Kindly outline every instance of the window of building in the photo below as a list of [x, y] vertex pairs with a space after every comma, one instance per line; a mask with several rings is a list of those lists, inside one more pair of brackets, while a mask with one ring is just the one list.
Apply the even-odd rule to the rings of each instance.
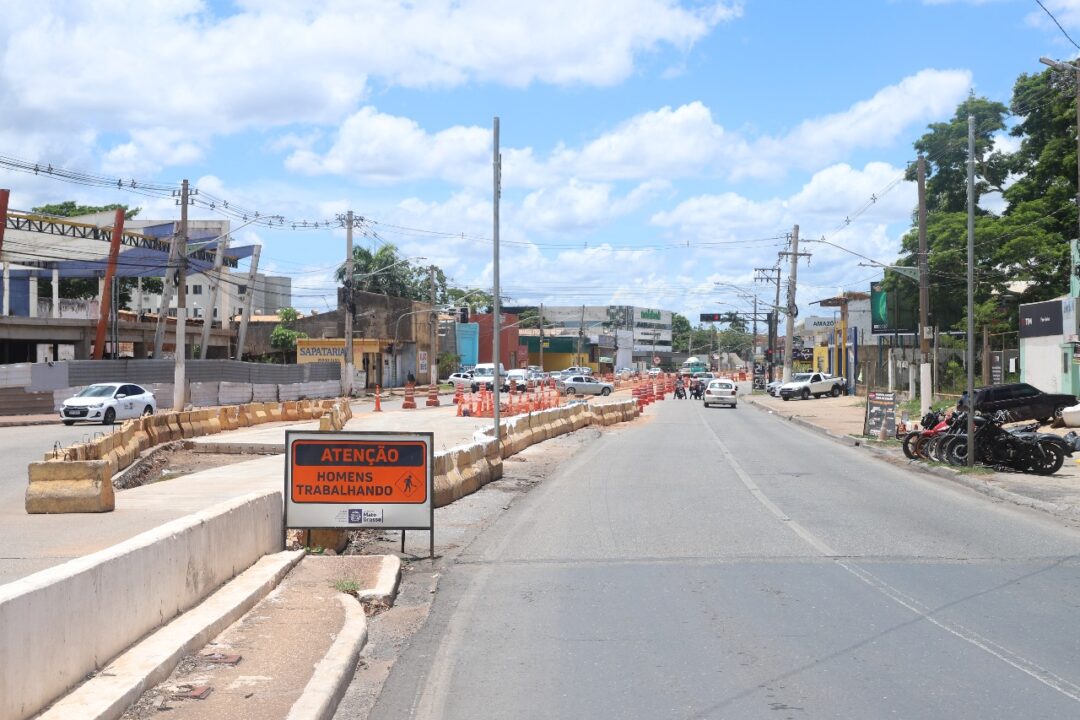
[[203, 285], [193, 285], [191, 291], [193, 295], [199, 295], [203, 294]]

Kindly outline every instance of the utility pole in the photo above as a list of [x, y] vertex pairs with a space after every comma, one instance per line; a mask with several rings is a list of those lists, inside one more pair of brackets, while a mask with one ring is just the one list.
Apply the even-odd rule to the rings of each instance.
[[799, 226], [794, 224], [791, 240], [791, 251], [778, 253], [782, 256], [790, 256], [791, 260], [788, 282], [786, 330], [784, 353], [783, 382], [789, 382], [791, 378], [794, 323], [797, 311], [796, 298], [797, 266], [799, 256], [809, 257], [810, 253], [802, 253], [798, 252], [799, 232]]
[[[185, 178], [182, 182], [180, 198], [179, 255], [179, 262], [177, 288], [177, 307], [186, 311], [187, 303], [187, 259], [188, 225], [189, 183]], [[186, 360], [187, 344], [186, 332], [182, 335], [177, 335], [175, 344], [177, 354], [183, 353]]]
[[539, 318], [540, 332], [539, 336], [540, 340], [539, 347], [539, 361], [540, 371], [544, 372], [544, 363], [543, 359], [544, 347], [544, 317], [543, 302], [540, 306]]
[[353, 306], [354, 298], [353, 287], [354, 275], [353, 252], [353, 213], [350, 209], [345, 215], [346, 233], [346, 249], [344, 294], [344, 371], [342, 379], [342, 392], [347, 397], [351, 397], [354, 390], [353, 386], [355, 375], [355, 363], [353, 343]]
[[[226, 234], [217, 241], [213, 274], [210, 279], [209, 313], [205, 319], [202, 331], [200, 350], [200, 359], [207, 359], [211, 331], [214, 319], [213, 310], [217, 309], [222, 275], [223, 262], [229, 243], [229, 236]], [[222, 327], [227, 327], [223, 312], [220, 312]]]
[[[767, 282], [775, 286], [775, 300], [768, 317], [767, 340], [768, 348], [772, 357], [777, 340], [778, 332], [778, 312], [779, 308], [781, 271], [778, 263], [777, 267], [769, 268], [755, 268], [756, 276], [754, 281]], [[767, 376], [769, 383], [774, 379], [775, 356], [773, 356], [767, 364]]]
[[918, 181], [919, 268], [920, 336], [920, 415], [925, 416], [930, 410], [934, 394], [930, 360], [930, 347], [932, 332], [929, 323], [929, 281], [928, 258], [927, 216], [925, 177], [925, 158], [921, 153], [918, 157], [917, 173]]
[[[183, 228], [175, 232], [171, 243], [166, 268], [154, 339], [154, 358], [158, 359], [162, 357], [167, 320], [174, 293], [182, 286], [180, 279], [181, 252], [186, 250], [183, 238], [183, 232], [187, 228]], [[186, 218], [188, 180], [183, 180], [180, 199], [182, 223]]]
[[245, 289], [240, 325], [238, 333], [236, 360], [242, 360], [245, 344], [248, 324], [251, 314], [257, 271], [261, 249], [261, 245], [255, 245], [250, 264], [247, 282]]
[[438, 383], [437, 354], [437, 326], [436, 293], [436, 266], [432, 264], [429, 269], [430, 303], [431, 303], [430, 328], [430, 355], [429, 360], [430, 380], [430, 384], [434, 385]]
[[497, 447], [501, 447], [500, 418], [501, 379], [499, 370], [500, 364], [500, 320], [501, 308], [500, 297], [499, 254], [500, 246], [499, 231], [500, 227], [499, 210], [501, 191], [501, 156], [499, 146], [499, 119], [497, 115], [493, 121], [493, 319], [493, 401], [494, 439]]
[[967, 209], [968, 213], [967, 224], [967, 347], [966, 355], [967, 365], [967, 428], [967, 466], [973, 468], [975, 459], [974, 426], [974, 216], [975, 194], [974, 171], [975, 165], [974, 116], [969, 114], [968, 118]]
[[189, 183], [185, 178], [182, 182], [180, 198], [180, 221], [179, 236], [176, 241], [178, 245], [178, 272], [177, 289], [178, 293], [176, 331], [174, 335], [174, 356], [175, 360], [174, 373], [173, 408], [182, 411], [186, 404], [186, 370], [185, 366], [187, 354], [186, 321], [186, 295]]

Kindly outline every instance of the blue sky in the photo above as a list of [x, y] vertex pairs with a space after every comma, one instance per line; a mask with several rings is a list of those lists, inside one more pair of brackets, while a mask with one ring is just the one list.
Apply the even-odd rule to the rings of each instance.
[[[913, 156], [912, 143], [931, 122], [946, 120], [969, 90], [1006, 103], [1018, 73], [1042, 71], [1038, 56], [1072, 59], [1078, 52], [1033, 0], [858, 0], [800, 1], [552, 0], [538, 4], [471, 0], [404, 3], [370, 0], [200, 2], [196, 0], [105, 0], [89, 3], [0, 1], [6, 19], [0, 37], [0, 154], [117, 177], [171, 183], [186, 177], [206, 192], [289, 219], [323, 220], [349, 208], [370, 219], [377, 239], [443, 267], [457, 286], [491, 286], [491, 123], [501, 117], [504, 166], [502, 286], [513, 303], [624, 303], [669, 308], [691, 316], [746, 303], [732, 286], [769, 295], [752, 281], [754, 266], [771, 266], [795, 222], [806, 239], [822, 237], [886, 263], [894, 258], [914, 204], [914, 187], [893, 182]], [[344, 254], [343, 231], [284, 231], [247, 227], [235, 234], [263, 244], [264, 268], [294, 276], [295, 305], [304, 312], [333, 300], [332, 270]], [[175, 218], [171, 203], [0, 171], [0, 187], [11, 187], [16, 208], [68, 199], [141, 204], [146, 217]], [[840, 250], [811, 242], [812, 260], [800, 268], [800, 306], [843, 289], [864, 289], [878, 273]], [[1068, 31], [1080, 38], [1080, 0], [1043, 0]], [[839, 224], [876, 192], [881, 200], [845, 228]]]

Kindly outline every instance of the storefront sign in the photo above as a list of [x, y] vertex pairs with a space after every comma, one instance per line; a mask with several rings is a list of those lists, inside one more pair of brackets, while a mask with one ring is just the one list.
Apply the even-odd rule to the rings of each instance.
[[1020, 305], [1019, 337], [1024, 338], [1054, 336], [1063, 334], [1064, 322], [1062, 304], [1062, 300], [1053, 300], [1044, 302]]

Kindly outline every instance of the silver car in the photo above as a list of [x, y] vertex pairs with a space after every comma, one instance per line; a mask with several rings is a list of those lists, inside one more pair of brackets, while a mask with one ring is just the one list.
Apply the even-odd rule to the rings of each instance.
[[737, 408], [737, 390], [735, 384], [731, 380], [723, 379], [716, 379], [710, 381], [704, 392], [703, 401], [705, 407], [709, 407], [713, 405], [727, 405], [733, 408]]
[[611, 383], [604, 382], [587, 375], [574, 375], [558, 380], [556, 384], [558, 392], [570, 396], [581, 394], [589, 394], [607, 396], [613, 392], [614, 388]]

